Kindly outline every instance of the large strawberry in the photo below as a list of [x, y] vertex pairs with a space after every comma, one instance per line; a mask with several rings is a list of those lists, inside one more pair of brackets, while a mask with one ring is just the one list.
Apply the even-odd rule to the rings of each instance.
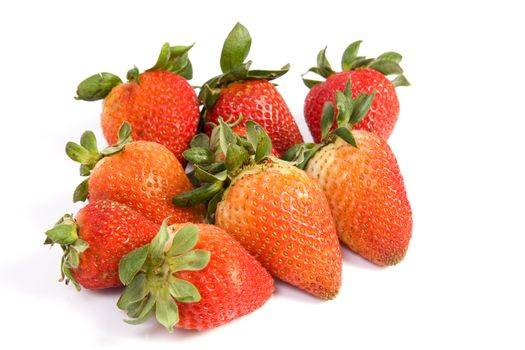
[[[342, 62], [342, 72], [334, 72], [325, 55], [326, 48], [320, 51], [317, 57], [317, 67], [313, 67], [309, 71], [314, 72], [327, 79], [323, 82], [303, 78], [304, 83], [311, 89], [306, 98], [304, 108], [304, 115], [315, 142], [321, 142], [320, 121], [324, 103], [329, 101], [336, 105], [336, 91], [343, 91], [347, 80], [351, 77], [353, 88], [353, 98], [364, 92], [369, 94], [375, 91], [376, 95], [369, 111], [362, 120], [357, 123], [353, 128], [370, 131], [387, 140], [392, 132], [399, 115], [399, 103], [395, 88], [399, 86], [409, 86], [408, 80], [402, 75], [403, 71], [399, 64], [403, 56], [395, 52], [385, 52], [377, 58], [370, 59], [362, 56], [358, 56], [358, 50], [362, 41], [356, 41], [348, 46], [343, 55]], [[398, 75], [392, 82], [386, 77], [390, 75]]]
[[188, 148], [191, 139], [197, 130], [199, 118], [199, 104], [197, 96], [192, 87], [186, 79], [192, 79], [192, 67], [187, 54], [192, 46], [177, 46], [171, 47], [167, 42], [162, 48], [157, 63], [153, 67], [140, 74], [136, 67], [130, 70], [127, 75], [128, 82], [124, 84], [118, 76], [106, 72], [93, 75], [79, 84], [77, 91], [77, 99], [89, 101], [104, 99], [101, 121], [104, 136], [110, 145], [116, 142], [119, 127], [126, 121], [133, 127], [133, 139], [157, 142], [167, 147], [182, 162], [182, 152]]
[[64, 252], [61, 263], [62, 280], [67, 284], [71, 281], [79, 291], [81, 286], [90, 289], [97, 289], [114, 287], [122, 285], [118, 275], [118, 265], [121, 258], [129, 252], [150, 242], [158, 230], [159, 225], [147, 220], [144, 216], [122, 204], [107, 200], [91, 202], [77, 213], [76, 218], [68, 214], [64, 215], [53, 228], [46, 232], [47, 238], [45, 244], [57, 244], [61, 246]]
[[174, 206], [171, 202], [172, 196], [191, 190], [192, 186], [177, 158], [165, 147], [155, 142], [141, 141], [131, 142], [131, 129], [128, 123], [124, 123], [119, 131], [119, 140], [117, 144], [106, 148], [99, 152], [94, 134], [90, 131], [86, 131], [82, 136], [79, 144], [68, 142], [66, 146], [66, 153], [72, 159], [81, 163], [80, 170], [81, 175], [88, 176], [76, 189], [74, 195], [74, 201], [83, 201], [89, 196], [89, 201], [94, 201], [107, 199], [125, 204], [140, 213], [153, 222], [160, 224], [164, 218], [170, 217], [170, 223], [183, 222], [203, 222], [203, 207], [189, 208], [181, 208]]
[[277, 152], [282, 153], [295, 144], [303, 142], [299, 129], [286, 103], [275, 87], [270, 81], [283, 75], [289, 70], [289, 65], [286, 65], [279, 70], [272, 71], [250, 70], [251, 61], [243, 63], [248, 55], [251, 44], [251, 38], [247, 29], [238, 22], [229, 34], [224, 43], [221, 56], [220, 63], [222, 74], [209, 80], [203, 85], [199, 97], [204, 106], [202, 113], [205, 124], [205, 130], [209, 135], [220, 117], [226, 120], [236, 120], [240, 115], [244, 118], [234, 131], [242, 130], [247, 120], [252, 120], [263, 126], [267, 131]]
[[[330, 102], [326, 102], [323, 111], [321, 130], [323, 143], [298, 145], [289, 150], [284, 158], [290, 160], [299, 160], [299, 167], [303, 169], [311, 176], [319, 181], [327, 197], [336, 225], [339, 239], [351, 249], [370, 261], [379, 265], [395, 265], [403, 259], [407, 251], [412, 230], [412, 214], [403, 179], [395, 157], [386, 141], [373, 133], [362, 130], [350, 132], [349, 128], [357, 124], [366, 114], [375, 95], [361, 94], [353, 101], [350, 80], [343, 92], [337, 92], [338, 114], [334, 119], [334, 107]], [[333, 132], [329, 132], [335, 118], [337, 127]]]
[[[208, 201], [208, 213], [215, 223], [234, 237], [275, 276], [322, 299], [331, 299], [336, 296], [341, 284], [341, 253], [334, 224], [326, 198], [316, 180], [312, 180], [306, 173], [289, 164], [271, 156], [271, 141], [262, 127], [250, 120], [246, 123], [247, 139], [238, 136], [220, 119], [220, 125], [213, 133], [208, 147], [206, 146], [207, 136], [201, 136], [200, 143], [185, 153], [194, 164], [195, 176], [203, 185], [189, 193], [174, 197], [174, 203], [181, 206], [189, 206]], [[227, 155], [223, 162], [213, 163], [211, 155], [219, 151]]]
[[158, 321], [171, 331], [174, 326], [187, 329], [206, 329], [219, 326], [256, 310], [266, 302], [274, 290], [273, 281], [268, 272], [236, 241], [224, 231], [214, 225], [175, 225], [168, 228], [163, 224], [158, 234], [151, 243], [129, 253], [122, 259], [119, 269], [121, 281], [127, 286], [117, 304], [120, 309], [125, 310], [132, 319], [128, 322], [136, 324], [145, 321], [154, 312]]

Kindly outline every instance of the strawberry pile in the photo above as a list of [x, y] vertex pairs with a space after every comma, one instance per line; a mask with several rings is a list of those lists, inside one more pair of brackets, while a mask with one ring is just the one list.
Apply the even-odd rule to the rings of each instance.
[[109, 146], [100, 150], [93, 132], [85, 131], [78, 142], [67, 142], [66, 155], [80, 165], [80, 175], [86, 177], [73, 192], [73, 202], [89, 202], [74, 216], [66, 213], [46, 234], [45, 243], [62, 247], [61, 280], [80, 289], [124, 288], [116, 306], [126, 313], [130, 324], [140, 323], [153, 316], [170, 331], [175, 327], [201, 330], [216, 327], [258, 309], [272, 296], [275, 277], [324, 300], [337, 297], [342, 281], [342, 249], [348, 248], [374, 264], [387, 266], [399, 263], [406, 255], [412, 231], [412, 214], [403, 179], [395, 157], [387, 142], [398, 118], [400, 105], [394, 88], [409, 84], [400, 66], [401, 55], [391, 51], [372, 59], [357, 55], [361, 41], [350, 44], [343, 54], [341, 72], [334, 71], [326, 57], [326, 49], [319, 51], [316, 66], [308, 70], [323, 77], [325, 82], [302, 78], [310, 90], [305, 100], [304, 117], [316, 143], [304, 143], [296, 122], [280, 93], [270, 81], [288, 72], [289, 64], [278, 70], [251, 70], [251, 61], [246, 61], [252, 40], [246, 28], [238, 22], [225, 40], [220, 60], [221, 74], [206, 81], [197, 95], [187, 80], [192, 78], [193, 69], [188, 57], [191, 46], [163, 46], [155, 66], [141, 73], [136, 67], [128, 71], [126, 84], [118, 76], [105, 72], [91, 76], [78, 85], [77, 99], [88, 101], [103, 99], [101, 127]]

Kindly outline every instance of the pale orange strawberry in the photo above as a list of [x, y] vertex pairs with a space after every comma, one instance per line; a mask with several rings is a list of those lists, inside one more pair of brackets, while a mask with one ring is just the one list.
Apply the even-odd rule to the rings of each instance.
[[[337, 294], [341, 284], [341, 254], [334, 223], [327, 200], [317, 181], [312, 179], [303, 171], [270, 155], [272, 144], [264, 129], [253, 121], [246, 121], [247, 140], [235, 134], [226, 123], [220, 120], [220, 125], [213, 133], [208, 150], [202, 144], [187, 151], [196, 157], [187, 157], [194, 160], [195, 178], [203, 185], [190, 193], [180, 195], [174, 198], [174, 203], [181, 206], [189, 206], [208, 201], [208, 213], [210, 218], [215, 220], [216, 225], [222, 228], [234, 237], [276, 277], [323, 299], [333, 299]], [[223, 162], [209, 164], [211, 158], [203, 158], [195, 156], [200, 154], [213, 154], [218, 151], [223, 152], [226, 156]]]

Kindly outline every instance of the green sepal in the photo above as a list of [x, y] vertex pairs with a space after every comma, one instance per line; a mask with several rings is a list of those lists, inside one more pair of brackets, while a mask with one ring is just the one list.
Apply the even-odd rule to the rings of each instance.
[[224, 162], [226, 167], [227, 172], [232, 173], [236, 171], [249, 159], [249, 155], [248, 151], [244, 148], [236, 144], [230, 144], [228, 148], [226, 153]]
[[342, 70], [345, 71], [350, 70], [352, 64], [356, 58], [361, 44], [363, 42], [360, 40], [350, 44], [345, 50], [342, 57], [341, 64]]
[[194, 164], [210, 164], [212, 161], [213, 157], [209, 149], [207, 148], [197, 147], [193, 147], [183, 152], [183, 157], [187, 160]]
[[170, 257], [182, 254], [187, 252], [194, 248], [198, 241], [198, 230], [196, 225], [188, 224], [179, 229], [173, 238], [171, 246], [167, 253], [167, 256]]
[[[143, 323], [152, 316], [155, 311], [155, 305], [156, 299], [149, 294], [142, 302], [138, 303], [138, 310], [134, 310], [135, 305], [130, 305], [128, 315], [129, 317], [133, 317], [135, 318], [127, 321], [125, 318], [124, 322], [133, 325], [137, 325]], [[133, 315], [138, 311], [138, 315], [136, 316]]]
[[222, 72], [225, 73], [230, 71], [236, 67], [242, 64], [249, 54], [252, 39], [247, 29], [241, 23], [237, 22], [225, 40], [223, 46], [220, 60], [220, 64]]
[[[364, 118], [368, 112], [375, 97], [376, 91], [374, 90], [370, 95], [365, 93], [361, 93], [354, 99], [353, 104], [353, 109], [349, 120], [349, 124], [354, 125], [356, 124]], [[344, 123], [339, 125], [344, 126]]]
[[169, 239], [169, 235], [167, 227], [168, 227], [168, 218], [164, 219], [158, 232], [149, 245], [149, 253], [154, 263], [156, 259], [161, 259], [164, 254], [164, 250], [167, 243]]
[[[347, 47], [343, 53], [341, 60], [341, 66], [343, 71], [348, 71], [365, 68], [373, 69], [385, 75], [394, 75], [398, 76], [392, 82], [395, 87], [409, 85], [408, 81], [403, 75], [403, 70], [400, 64], [402, 57], [399, 53], [390, 51], [382, 54], [375, 58], [368, 58], [364, 56], [359, 56], [358, 54], [362, 41], [360, 40], [352, 43]], [[310, 68], [303, 76], [303, 80], [308, 89], [320, 83], [320, 81], [308, 79], [304, 78], [304, 76], [310, 72], [314, 73], [326, 78], [334, 73], [326, 57], [326, 47], [317, 54], [317, 66]]]
[[[80, 201], [83, 202], [88, 198], [89, 192], [89, 178], [88, 178], [84, 180], [75, 188], [73, 195], [73, 202], [75, 203]], [[82, 169], [81, 171], [81, 176], [82, 174]], [[81, 167], [83, 166], [82, 164]]]
[[221, 118], [219, 118], [220, 127], [219, 138], [219, 143], [221, 151], [226, 155], [228, 149], [230, 145], [235, 145], [237, 142], [237, 137], [238, 137], [233, 131], [229, 125]]
[[217, 193], [223, 189], [223, 182], [216, 182], [214, 183], [206, 184], [189, 192], [188, 192], [175, 196], [172, 201], [176, 206], [183, 207], [189, 207], [197, 205], [202, 203], [210, 199]]
[[101, 157], [97, 150], [96, 152], [92, 152], [80, 145], [74, 142], [67, 142], [65, 149], [67, 156], [74, 161], [85, 165], [92, 168], [98, 161]]
[[[131, 319], [123, 321], [130, 324], [139, 324], [148, 319], [154, 313], [158, 321], [170, 331], [178, 322], [179, 318], [176, 300], [185, 303], [198, 302], [201, 298], [200, 293], [194, 285], [173, 275], [178, 271], [196, 271], [205, 268], [209, 262], [211, 253], [206, 250], [192, 250], [198, 241], [198, 228], [194, 225], [186, 225], [180, 228], [174, 236], [170, 246], [165, 251], [164, 246], [168, 243], [166, 219], [158, 233], [151, 243], [137, 249], [123, 257], [119, 265], [119, 271], [129, 271], [119, 275], [126, 286], [117, 303], [117, 307], [125, 311]], [[134, 265], [131, 269], [122, 265]]]
[[218, 204], [222, 199], [224, 192], [224, 190], [222, 190], [218, 192], [209, 200], [207, 208], [207, 219], [209, 223], [213, 224], [215, 220], [215, 214]]
[[222, 171], [216, 173], [207, 171], [203, 168], [197, 165], [195, 166], [194, 167], [194, 175], [200, 182], [205, 183], [221, 182], [225, 181], [227, 177], [227, 173], [226, 169]]
[[306, 87], [310, 89], [316, 85], [317, 85], [323, 82], [322, 81], [309, 79], [304, 78], [304, 77], [306, 74], [307, 73], [300, 75], [302, 76], [302, 80]]
[[64, 214], [57, 222], [52, 229], [45, 232], [46, 236], [45, 244], [53, 245], [58, 244], [62, 247], [63, 253], [61, 260], [61, 277], [59, 281], [64, 281], [66, 285], [71, 281], [77, 290], [81, 289], [80, 285], [73, 276], [71, 269], [78, 268], [80, 260], [80, 254], [89, 248], [89, 244], [85, 241], [79, 238], [79, 229], [76, 221], [71, 214]]
[[277, 70], [251, 70], [247, 72], [247, 78], [250, 79], [264, 80], [268, 80], [268, 81], [276, 79], [282, 76], [287, 73], [290, 69], [290, 64], [285, 64], [281, 69]]
[[79, 100], [90, 101], [94, 101], [98, 100], [103, 99], [109, 94], [114, 87], [122, 83], [122, 80], [117, 76], [113, 74], [104, 72], [90, 76], [79, 84], [76, 91], [77, 95], [75, 99]]
[[129, 284], [134, 278], [140, 270], [144, 264], [149, 252], [149, 245], [145, 245], [128, 253], [122, 257], [118, 268], [119, 276], [120, 281], [125, 285]]
[[191, 80], [193, 76], [193, 68], [188, 56], [188, 52], [194, 45], [194, 44], [187, 46], [172, 46], [168, 43], [165, 43], [161, 48], [156, 64], [146, 71], [160, 70], [167, 71], [181, 76], [188, 80]]
[[324, 145], [323, 144], [307, 143], [302, 144], [298, 144], [293, 146], [282, 156], [282, 160], [288, 161], [295, 165], [299, 168], [304, 170], [307, 166], [308, 162]]
[[357, 148], [357, 145], [355, 140], [350, 130], [346, 127], [339, 127], [333, 131], [333, 134], [339, 137], [349, 144]]
[[410, 83], [402, 73], [401, 75], [399, 75], [394, 79], [392, 81], [392, 85], [393, 83], [394, 87], [406, 86], [410, 86], [411, 85]]
[[173, 276], [170, 276], [169, 281], [170, 295], [180, 302], [187, 303], [197, 302], [201, 300], [201, 296], [197, 288], [193, 284], [182, 279], [177, 278]]
[[173, 256], [168, 258], [168, 262], [170, 266], [170, 270], [175, 272], [182, 271], [197, 271], [202, 269], [207, 266], [211, 255], [209, 251], [200, 249], [195, 249], [177, 256]]
[[337, 125], [347, 125], [350, 120], [350, 116], [353, 110], [353, 106], [352, 99], [347, 97], [344, 93], [340, 91], [336, 91], [336, 104], [338, 112], [337, 121]]
[[190, 143], [190, 147], [192, 148], [197, 147], [204, 148], [208, 149], [210, 141], [210, 138], [204, 133], [199, 133], [193, 137]]
[[131, 136], [132, 130], [131, 126], [128, 122], [124, 121], [120, 127], [118, 131], [118, 140], [116, 144], [107, 147], [103, 149], [100, 153], [104, 156], [110, 156], [119, 153], [123, 151], [126, 144], [132, 142], [132, 138]]
[[333, 124], [335, 111], [334, 113], [334, 107], [332, 103], [328, 101], [324, 103], [322, 111], [321, 122], [321, 139], [324, 140], [328, 135]]
[[271, 154], [272, 150], [272, 142], [269, 136], [263, 127], [254, 121], [248, 120], [246, 123], [246, 133], [247, 139], [251, 144], [255, 151], [254, 160], [257, 164], [265, 159]]
[[132, 69], [128, 70], [126, 77], [129, 83], [130, 82], [135, 82], [138, 84], [140, 84], [140, 72], [139, 70], [135, 65]]
[[[120, 297], [117, 302], [117, 306], [121, 309], [128, 309], [131, 305], [141, 301], [148, 295], [149, 291], [146, 281], [146, 274], [142, 272], [137, 274], [130, 280], [122, 284], [126, 285], [125, 289]], [[120, 272], [120, 266], [122, 263], [119, 266], [119, 274]], [[123, 281], [122, 276], [120, 281]], [[147, 249], [146, 251], [146, 258], [147, 256]]]

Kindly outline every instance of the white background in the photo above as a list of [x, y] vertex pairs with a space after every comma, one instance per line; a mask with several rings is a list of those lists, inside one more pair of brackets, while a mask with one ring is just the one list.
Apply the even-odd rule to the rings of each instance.
[[[341, 1], [291, 2], [266, 0], [261, 2], [225, 1], [108, 2], [3, 1], [0, 5], [1, 193], [2, 247], [0, 257], [1, 342], [19, 346], [67, 348], [171, 346], [175, 348], [311, 348], [328, 347], [363, 349], [447, 349], [484, 347], [494, 349], [525, 349], [524, 260], [524, 158], [524, 71], [523, 12], [514, 1], [467, 2]], [[344, 47], [354, 40], [363, 39], [362, 52], [371, 56], [394, 49], [405, 55], [402, 64], [413, 86], [398, 89], [402, 115], [389, 142], [397, 156], [414, 212], [413, 238], [407, 257], [399, 266], [384, 269], [375, 267], [344, 249], [344, 284], [336, 300], [325, 303], [278, 282], [276, 294], [261, 309], [230, 324], [207, 332], [177, 331], [170, 335], [153, 322], [133, 327], [122, 322], [124, 314], [115, 307], [118, 291], [79, 293], [58, 283], [60, 249], [43, 247], [44, 233], [64, 212], [76, 212], [81, 206], [71, 204], [71, 192], [79, 181], [77, 166], [62, 151], [67, 140], [77, 140], [84, 129], [92, 129], [100, 136], [99, 120], [100, 104], [74, 101], [77, 82], [98, 71], [110, 71], [122, 76], [135, 64], [143, 70], [152, 66], [163, 43], [186, 44], [198, 42], [190, 52], [195, 72], [194, 85], [219, 72], [219, 55], [223, 40], [237, 19], [247, 26], [253, 37], [251, 56], [255, 68], [277, 68], [290, 61], [293, 69], [278, 81], [280, 90], [300, 124], [304, 136], [309, 135], [301, 115], [306, 90], [299, 76], [315, 63], [316, 52], [326, 44], [332, 64], [337, 67]]]

